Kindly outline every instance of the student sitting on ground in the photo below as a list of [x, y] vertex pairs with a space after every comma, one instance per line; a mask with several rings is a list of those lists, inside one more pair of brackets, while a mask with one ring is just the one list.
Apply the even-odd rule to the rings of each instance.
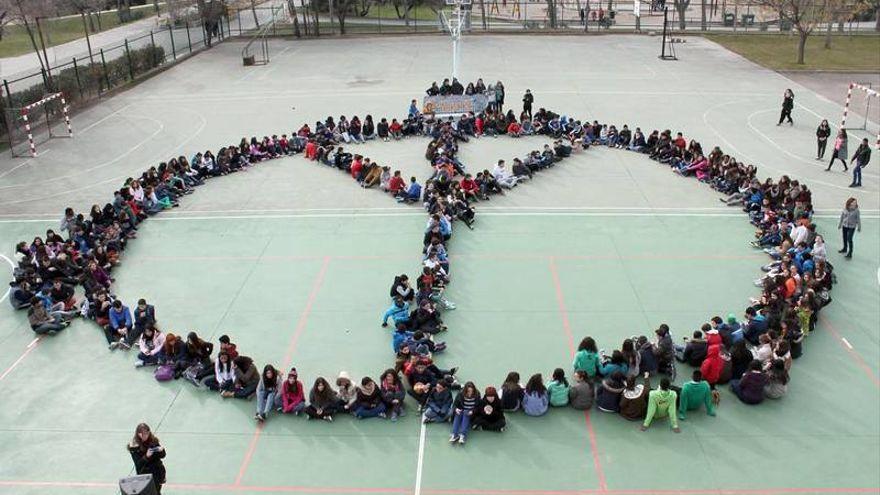
[[319, 376], [315, 381], [313, 386], [309, 394], [309, 405], [304, 409], [309, 419], [323, 419], [329, 422], [333, 421], [332, 415], [335, 413], [338, 405], [338, 397], [325, 378]]
[[221, 350], [218, 354], [217, 358], [214, 364], [214, 375], [205, 380], [205, 385], [211, 390], [219, 392], [231, 391], [234, 385], [235, 373], [232, 359], [227, 352]]
[[569, 383], [562, 368], [556, 368], [553, 373], [551, 382], [547, 386], [549, 397], [550, 406], [559, 407], [567, 406], [569, 402]]
[[453, 411], [452, 432], [449, 440], [451, 444], [456, 442], [461, 445], [465, 444], [468, 432], [471, 428], [471, 424], [475, 410], [480, 400], [480, 396], [475, 386], [472, 382], [467, 382], [461, 391], [456, 397], [453, 403]]
[[305, 391], [302, 383], [298, 378], [298, 373], [295, 367], [288, 372], [286, 380], [284, 380], [280, 388], [280, 405], [282, 413], [297, 415], [305, 409]]
[[453, 399], [446, 380], [438, 380], [428, 394], [425, 403], [425, 409], [423, 417], [423, 423], [440, 422], [444, 422], [448, 421], [452, 414]]
[[593, 403], [595, 393], [592, 385], [585, 371], [581, 370], [577, 370], [574, 374], [574, 381], [569, 390], [569, 405], [573, 408], [579, 410], [586, 410], [590, 409]]
[[252, 359], [246, 356], [238, 356], [233, 362], [235, 373], [235, 378], [232, 389], [227, 391], [221, 392], [221, 396], [225, 398], [231, 398], [248, 399], [255, 393], [260, 380], [260, 374]]
[[140, 367], [152, 365], [157, 365], [164, 356], [163, 352], [165, 341], [165, 334], [153, 326], [148, 326], [143, 332], [138, 342], [139, 352], [135, 363], [135, 367]]
[[380, 392], [384, 403], [386, 407], [386, 413], [390, 411], [390, 417], [391, 421], [397, 421], [397, 419], [405, 414], [404, 401], [406, 394], [397, 372], [392, 369], [388, 369], [380, 376]]
[[624, 373], [618, 370], [607, 376], [602, 380], [601, 384], [598, 388], [596, 399], [596, 404], [599, 409], [604, 412], [616, 413], [619, 412], [621, 394], [625, 388], [625, 378]]
[[362, 419], [376, 417], [385, 417], [386, 406], [382, 399], [381, 392], [375, 382], [370, 377], [364, 377], [361, 382], [361, 386], [357, 390], [357, 398], [354, 405], [354, 414], [358, 419]]
[[716, 393], [711, 388], [709, 383], [704, 380], [700, 370], [694, 370], [691, 381], [687, 382], [682, 386], [679, 398], [678, 418], [685, 421], [687, 412], [698, 410], [704, 405], [709, 416], [715, 416], [715, 407]]
[[549, 406], [549, 395], [543, 381], [542, 375], [540, 373], [532, 376], [527, 383], [524, 390], [522, 404], [523, 412], [529, 416], [541, 416], [547, 413]]
[[490, 386], [486, 388], [482, 398], [478, 403], [475, 411], [473, 420], [474, 428], [480, 430], [503, 432], [506, 425], [506, 421], [501, 401], [495, 388]]
[[731, 380], [731, 389], [738, 398], [743, 402], [747, 404], [754, 405], [761, 403], [765, 397], [764, 393], [764, 389], [767, 383], [767, 377], [762, 370], [762, 363], [758, 360], [754, 360], [749, 364], [748, 371], [743, 374], [741, 379], [735, 379]]
[[280, 406], [280, 391], [282, 384], [282, 380], [274, 366], [267, 364], [264, 368], [256, 391], [257, 401], [257, 410], [254, 418], [258, 421], [262, 422], [266, 420], [270, 412]]
[[335, 383], [338, 388], [338, 402], [339, 410], [346, 413], [353, 413], [358, 389], [354, 384], [349, 375], [346, 371], [340, 371]]
[[659, 388], [651, 391], [648, 397], [648, 408], [646, 416], [641, 428], [643, 432], [650, 426], [654, 419], [661, 419], [665, 417], [669, 417], [670, 425], [675, 433], [680, 433], [676, 411], [676, 401], [677, 395], [675, 391], [671, 390], [671, 385], [670, 380], [666, 377], [662, 377]]
[[524, 390], [520, 383], [520, 376], [518, 372], [510, 371], [502, 384], [501, 391], [501, 406], [504, 411], [513, 412], [518, 411], [522, 405]]
[[645, 373], [645, 384], [640, 384], [636, 383], [636, 377], [630, 376], [626, 378], [625, 386], [620, 399], [619, 414], [627, 420], [636, 421], [643, 420], [646, 415], [648, 403], [648, 397], [650, 390], [650, 385], [649, 376]]
[[599, 373], [600, 361], [598, 350], [595, 342], [592, 337], [585, 337], [578, 346], [578, 350], [575, 356], [573, 367], [575, 371], [584, 371], [588, 378], [592, 379]]

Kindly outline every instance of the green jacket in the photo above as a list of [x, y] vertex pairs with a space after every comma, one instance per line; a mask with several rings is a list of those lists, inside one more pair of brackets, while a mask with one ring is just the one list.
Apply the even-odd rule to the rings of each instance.
[[699, 409], [701, 405], [705, 405], [708, 416], [715, 416], [715, 406], [713, 402], [711, 389], [707, 381], [703, 380], [699, 382], [689, 381], [682, 386], [681, 395], [679, 399], [679, 409], [678, 418], [684, 420], [687, 411]]
[[552, 406], [564, 406], [568, 405], [569, 399], [569, 386], [554, 380], [549, 383], [547, 387], [549, 397], [549, 401]]
[[678, 428], [678, 419], [676, 413], [676, 399], [677, 395], [675, 391], [669, 390], [664, 391], [659, 389], [651, 391], [648, 397], [648, 408], [645, 420], [643, 424], [645, 427], [649, 427], [654, 418], [663, 418], [668, 417], [670, 421], [670, 425], [674, 428]]
[[597, 375], [599, 364], [599, 354], [585, 350], [581, 350], [576, 353], [573, 365], [574, 371], [585, 371], [589, 377], [593, 378]]

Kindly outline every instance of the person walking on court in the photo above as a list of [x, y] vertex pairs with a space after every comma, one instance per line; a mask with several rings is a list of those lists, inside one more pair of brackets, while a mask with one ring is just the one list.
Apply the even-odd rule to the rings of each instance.
[[784, 120], [788, 119], [787, 120], [790, 125], [793, 125], [793, 121], [791, 117], [791, 111], [793, 110], [794, 102], [794, 95], [791, 89], [786, 89], [784, 95], [784, 99], [782, 105], [782, 109], [780, 117], [777, 126], [782, 124]]
[[831, 161], [825, 171], [830, 171], [834, 163], [835, 159], [839, 159], [843, 164], [845, 173], [848, 169], [846, 162], [847, 152], [847, 132], [843, 128], [839, 132], [835, 141]]
[[848, 259], [852, 257], [853, 245], [853, 239], [856, 229], [860, 232], [861, 228], [860, 215], [857, 200], [851, 197], [846, 201], [844, 210], [841, 212], [839, 221], [838, 228], [842, 230], [843, 242], [843, 248], [837, 252], [842, 253], [846, 253], [845, 256]]
[[818, 127], [816, 132], [817, 140], [817, 156], [816, 160], [820, 160], [824, 158], [825, 148], [826, 150], [827, 141], [830, 135], [831, 130], [827, 120], [823, 119]]
[[870, 160], [871, 152], [868, 139], [864, 138], [851, 159], [851, 163], [854, 164], [853, 176], [853, 180], [849, 187], [861, 187], [862, 176], [861, 169], [866, 167]]
[[534, 101], [534, 97], [528, 88], [522, 98], [523, 104], [523, 113], [528, 115], [531, 120], [532, 117], [532, 105]]

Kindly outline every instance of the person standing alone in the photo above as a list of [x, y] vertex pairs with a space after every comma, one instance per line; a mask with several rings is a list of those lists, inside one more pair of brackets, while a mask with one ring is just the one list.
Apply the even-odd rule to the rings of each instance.
[[532, 117], [532, 105], [534, 101], [534, 97], [528, 88], [522, 98], [523, 104], [523, 113], [528, 115], [531, 120]]
[[784, 99], [782, 105], [782, 109], [780, 117], [777, 126], [782, 124], [784, 120], [788, 119], [787, 120], [790, 125], [793, 125], [793, 121], [791, 117], [791, 111], [793, 110], [794, 102], [793, 103], [794, 97], [793, 93], [791, 89], [786, 89], [784, 95]]
[[838, 228], [842, 230], [843, 240], [843, 248], [837, 252], [842, 253], [846, 253], [845, 256], [848, 259], [852, 257], [853, 245], [853, 238], [856, 230], [861, 231], [860, 215], [857, 200], [851, 197], [846, 201], [844, 210], [841, 213]]
[[861, 187], [862, 185], [861, 181], [862, 177], [861, 169], [867, 166], [870, 160], [871, 152], [868, 139], [864, 138], [851, 159], [851, 163], [854, 165], [853, 176], [853, 180], [849, 187]]
[[829, 126], [828, 121], [823, 119], [818, 127], [816, 132], [817, 140], [817, 156], [816, 160], [820, 160], [824, 158], [825, 148], [826, 150], [827, 141], [830, 136], [831, 131]]

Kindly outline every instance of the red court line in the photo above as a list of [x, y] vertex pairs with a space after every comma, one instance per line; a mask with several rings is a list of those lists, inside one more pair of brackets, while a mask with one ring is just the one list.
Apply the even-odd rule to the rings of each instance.
[[[563, 290], [561, 284], [555, 257], [551, 256], [549, 259], [549, 266], [554, 286], [559, 312], [561, 316], [564, 330], [566, 335], [570, 356], [573, 359], [575, 352], [575, 345], [570, 323], [567, 312]], [[584, 414], [595, 472], [598, 479], [600, 494], [607, 491], [607, 483], [598, 452], [598, 446], [595, 431], [592, 424], [589, 409]]]
[[877, 375], [856, 351], [848, 346], [845, 342], [841, 334], [827, 317], [820, 316], [822, 324], [827, 326], [828, 329], [831, 333], [838, 341], [843, 348], [849, 353], [852, 359], [873, 382], [876, 388], [880, 388], [880, 379]]
[[25, 358], [31, 352], [38, 346], [42, 339], [42, 337], [37, 337], [15, 361], [0, 375], [0, 381], [4, 380]]
[[[314, 280], [305, 306], [300, 316], [284, 357], [283, 363], [280, 369], [284, 373], [289, 366], [293, 355], [295, 353], [298, 341], [304, 330], [316, 298], [325, 278], [329, 264], [332, 258], [329, 256], [325, 256], [320, 269]], [[247, 471], [263, 429], [264, 424], [260, 422], [257, 427], [250, 442], [234, 483], [234, 486], [240, 486], [243, 478]]]

